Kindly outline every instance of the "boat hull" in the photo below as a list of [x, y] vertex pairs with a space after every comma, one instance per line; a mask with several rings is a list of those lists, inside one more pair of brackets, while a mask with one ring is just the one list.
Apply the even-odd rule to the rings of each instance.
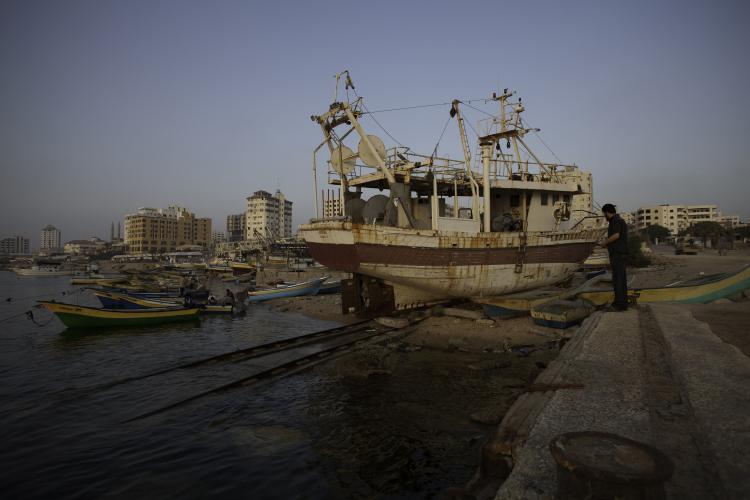
[[[742, 270], [722, 278], [718, 278], [711, 282], [694, 285], [687, 284], [680, 286], [634, 289], [629, 292], [636, 294], [638, 302], [648, 303], [653, 302], [667, 302], [687, 304], [703, 304], [734, 295], [750, 288], [750, 266], [745, 266]], [[615, 293], [610, 289], [598, 291], [588, 291], [578, 294], [577, 298], [586, 300], [597, 306], [613, 303]]]
[[260, 290], [248, 293], [247, 302], [259, 302], [282, 298], [286, 298], [310, 295], [316, 295], [326, 277], [314, 280], [285, 287], [265, 290]]
[[524, 236], [520, 233], [481, 233], [441, 232], [429, 230], [415, 230], [326, 221], [300, 226], [300, 234], [306, 241], [311, 254], [317, 261], [331, 269], [355, 273], [380, 279], [394, 287], [395, 308], [400, 309], [442, 300], [507, 294], [557, 283], [571, 275], [591, 253], [602, 231], [587, 229], [569, 233], [531, 234]]
[[73, 271], [65, 270], [41, 270], [25, 268], [12, 268], [13, 271], [20, 276], [29, 277], [50, 277], [69, 276], [73, 274]]
[[45, 308], [56, 315], [68, 328], [99, 328], [122, 327], [149, 326], [175, 322], [192, 321], [196, 319], [199, 312], [198, 308], [183, 309], [113, 310], [101, 309], [62, 303], [39, 301]]
[[91, 291], [97, 298], [105, 309], [126, 309], [130, 310], [139, 309], [168, 308], [177, 308], [182, 307], [182, 303], [165, 299], [151, 299], [129, 296], [129, 295], [92, 289]]

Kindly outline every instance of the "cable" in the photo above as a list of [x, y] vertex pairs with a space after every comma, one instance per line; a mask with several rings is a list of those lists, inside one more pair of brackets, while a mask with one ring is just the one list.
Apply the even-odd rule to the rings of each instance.
[[466, 102], [462, 101], [460, 102], [463, 104], [464, 104], [470, 108], [480, 112], [490, 117], [495, 118], [496, 118], [496, 116], [479, 108], [472, 106]]
[[432, 154], [433, 157], [437, 155], [437, 153], [438, 147], [449, 124], [452, 118], [452, 117], [449, 116], [443, 128], [438, 140], [437, 141]]
[[[555, 153], [546, 143], [541, 137], [536, 130], [534, 130], [534, 134], [545, 147], [555, 158], [558, 162], [558, 163], [562, 165], [563, 163], [562, 161]], [[531, 123], [528, 120], [524, 119], [525, 124], [527, 124], [530, 128], [535, 129]]]
[[[439, 103], [422, 105], [410, 106], [395, 108], [384, 109], [378, 110], [370, 111], [366, 109], [366, 113], [361, 114], [369, 114], [389, 112], [396, 111], [435, 107], [447, 105], [451, 105], [452, 101], [447, 102]], [[467, 104], [473, 102], [487, 102], [488, 98], [474, 98], [476, 99], [460, 100], [459, 98], [459, 102]]]
[[[374, 116], [370, 116], [370, 117], [387, 136], [401, 147], [405, 147], [401, 142], [396, 139], [380, 124]], [[361, 101], [362, 105], [365, 110], [369, 115], [369, 112], [366, 106], [363, 101]], [[357, 93], [355, 92], [355, 96], [356, 94], [358, 98], [359, 97]]]

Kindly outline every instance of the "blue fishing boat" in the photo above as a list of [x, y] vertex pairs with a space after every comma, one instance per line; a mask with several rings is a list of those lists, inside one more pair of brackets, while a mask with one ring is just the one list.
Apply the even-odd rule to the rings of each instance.
[[312, 295], [317, 294], [322, 284], [329, 277], [324, 277], [304, 282], [288, 285], [282, 285], [272, 288], [253, 291], [248, 293], [247, 302], [258, 302], [282, 298]]
[[322, 284], [317, 294], [320, 295], [341, 293], [341, 280], [336, 280], [334, 281], [327, 281]]
[[90, 292], [96, 296], [103, 308], [110, 309], [142, 309], [157, 308], [182, 307], [182, 298], [178, 297], [157, 299], [137, 297], [122, 293], [113, 292], [96, 289], [89, 289]]

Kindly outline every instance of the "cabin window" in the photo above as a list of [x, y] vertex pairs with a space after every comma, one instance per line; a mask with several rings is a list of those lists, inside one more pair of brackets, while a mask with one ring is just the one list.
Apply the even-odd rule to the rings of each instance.
[[520, 198], [518, 194], [515, 194], [510, 196], [510, 206], [513, 207], [519, 207], [520, 205]]
[[473, 218], [472, 209], [470, 208], [459, 208], [459, 218], [466, 219], [471, 219]]
[[548, 204], [548, 193], [546, 192], [542, 192], [540, 193], [541, 197], [541, 205], [543, 206], [547, 206]]
[[559, 194], [557, 193], [553, 193], [552, 196], [552, 203], [553, 205], [559, 201]]

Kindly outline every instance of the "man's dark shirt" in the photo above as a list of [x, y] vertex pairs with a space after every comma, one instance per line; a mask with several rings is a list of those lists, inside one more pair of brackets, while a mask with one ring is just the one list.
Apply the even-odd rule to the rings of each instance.
[[611, 254], [620, 254], [624, 255], [627, 254], [627, 225], [623, 219], [616, 213], [609, 221], [608, 232], [608, 237], [616, 233], [619, 233], [619, 238], [613, 242], [607, 245], [608, 252]]

